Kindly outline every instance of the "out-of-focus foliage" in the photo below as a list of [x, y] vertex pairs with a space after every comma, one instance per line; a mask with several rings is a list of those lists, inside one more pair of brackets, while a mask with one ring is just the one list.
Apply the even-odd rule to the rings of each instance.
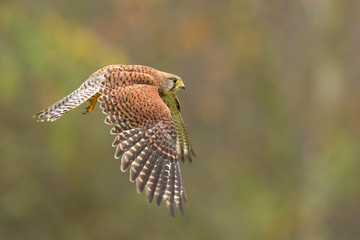
[[[360, 46], [360, 2], [327, 0], [263, 1], [258, 0], [190, 1], [141, 0], [73, 1], [0, 1], [0, 239], [359, 239], [360, 205], [360, 70], [359, 66]], [[86, 116], [81, 114], [84, 105], [53, 123], [37, 123], [31, 118], [33, 114], [51, 104], [77, 88], [92, 72], [106, 65], [119, 63], [147, 65], [180, 75], [188, 88], [180, 94], [183, 114], [198, 157], [191, 163], [181, 165], [190, 206], [185, 208], [187, 218], [171, 220], [164, 206], [160, 208], [146, 203], [144, 195], [137, 195], [134, 184], [128, 182], [128, 174], [119, 172], [119, 162], [113, 159], [112, 137], [108, 132], [110, 127], [103, 124], [104, 116], [99, 109]]]

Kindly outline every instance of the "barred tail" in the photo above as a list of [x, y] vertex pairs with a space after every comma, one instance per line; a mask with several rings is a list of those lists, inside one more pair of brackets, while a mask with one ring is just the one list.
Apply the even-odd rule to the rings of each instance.
[[76, 90], [64, 98], [55, 103], [47, 108], [41, 111], [32, 117], [38, 119], [36, 120], [42, 122], [45, 121], [54, 121], [61, 117], [65, 113], [75, 108], [85, 102], [99, 91], [101, 87], [101, 84], [105, 79], [103, 74], [98, 76], [90, 76], [88, 80], [87, 80]]

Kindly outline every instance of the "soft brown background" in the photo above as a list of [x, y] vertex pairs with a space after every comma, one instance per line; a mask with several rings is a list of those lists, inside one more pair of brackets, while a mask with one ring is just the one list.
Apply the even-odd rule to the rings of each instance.
[[[356, 0], [281, 0], [167, 1], [163, 0], [141, 1], [137, 0], [75, 1], [34, 0], [30, 1], [0, 1], [0, 239], [7, 239], [292, 239], [360, 239], [360, 66], [360, 2]], [[128, 180], [128, 173], [119, 172], [119, 161], [114, 160], [110, 127], [103, 123], [104, 116], [98, 108], [88, 115], [82, 115], [85, 105], [73, 111], [54, 123], [36, 123], [32, 118], [33, 114], [75, 90], [91, 73], [103, 66], [116, 63], [148, 65], [183, 77], [187, 90], [178, 93], [182, 103], [183, 113], [197, 156], [194, 162], [181, 165], [190, 206], [185, 208], [186, 218], [171, 219], [164, 206], [149, 205]]]

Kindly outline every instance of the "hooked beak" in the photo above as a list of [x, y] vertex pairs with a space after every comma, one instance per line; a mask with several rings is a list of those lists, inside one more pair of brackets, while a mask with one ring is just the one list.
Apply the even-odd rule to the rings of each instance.
[[179, 88], [183, 89], [184, 90], [185, 90], [185, 86], [183, 82], [182, 81], [179, 85]]

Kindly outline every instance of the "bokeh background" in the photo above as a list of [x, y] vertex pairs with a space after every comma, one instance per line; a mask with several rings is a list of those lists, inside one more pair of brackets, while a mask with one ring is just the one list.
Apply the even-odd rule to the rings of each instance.
[[[282, 239], [360, 239], [360, 66], [360, 2], [356, 0], [273, 0], [174, 1], [156, 0], [145, 1], [135, 0], [73, 1], [36, 0], [32, 1], [0, 1], [0, 239]], [[103, 123], [104, 116], [98, 107], [89, 115], [82, 114], [85, 104], [54, 123], [35, 123], [32, 115], [73, 91], [92, 73], [103, 66], [120, 63], [148, 65], [183, 77], [187, 90], [179, 93], [182, 105], [182, 113], [197, 155], [193, 163], [182, 164], [182, 170], [190, 206], [185, 208], [186, 218], [171, 219], [164, 206], [149, 205], [128, 180], [128, 174], [119, 171], [119, 161], [113, 158], [114, 150], [111, 146], [114, 137], [109, 134], [110, 127]]]

